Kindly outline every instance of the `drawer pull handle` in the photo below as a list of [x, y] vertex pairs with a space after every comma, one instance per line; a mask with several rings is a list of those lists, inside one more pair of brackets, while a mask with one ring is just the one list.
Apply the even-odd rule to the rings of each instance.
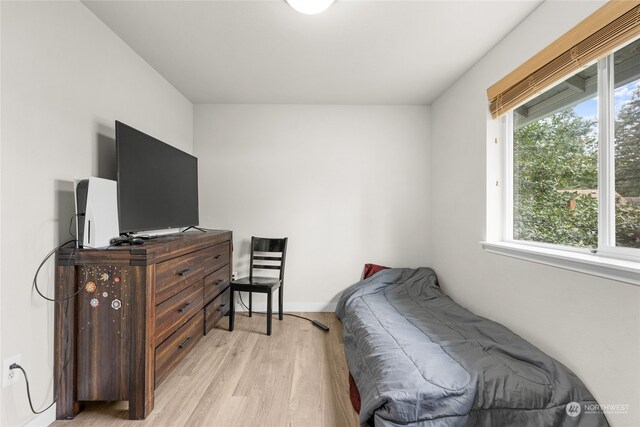
[[179, 349], [181, 350], [184, 349], [191, 339], [193, 337], [189, 336], [183, 343], [179, 345]]
[[216, 286], [219, 285], [224, 282], [224, 279], [220, 279], [216, 282]]
[[225, 306], [226, 308], [227, 304], [225, 303], [226, 304], [221, 304], [218, 310], [220, 312], [222, 312]]
[[177, 273], [179, 276], [183, 276], [187, 274], [187, 273], [191, 270], [187, 268], [187, 269], [182, 270]]
[[190, 302], [188, 303], [187, 303], [179, 309], [178, 308], [178, 312], [182, 313], [187, 310], [187, 308], [191, 306], [192, 303]]
[[222, 254], [219, 254], [215, 256], [214, 259], [219, 259], [220, 258]]

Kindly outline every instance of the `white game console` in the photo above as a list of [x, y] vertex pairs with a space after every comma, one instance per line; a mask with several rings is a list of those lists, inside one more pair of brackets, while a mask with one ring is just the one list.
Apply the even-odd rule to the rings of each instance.
[[75, 180], [76, 223], [77, 237], [79, 246], [87, 248], [100, 248], [109, 246], [111, 239], [119, 237], [119, 229], [117, 196], [117, 182], [110, 180], [94, 177], [87, 179]]

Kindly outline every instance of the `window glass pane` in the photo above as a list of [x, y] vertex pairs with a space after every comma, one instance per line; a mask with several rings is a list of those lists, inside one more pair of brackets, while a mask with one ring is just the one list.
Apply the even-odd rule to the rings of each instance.
[[615, 220], [616, 246], [640, 248], [640, 39], [621, 49], [614, 54], [614, 84], [615, 88], [614, 99], [615, 123], [615, 189], [616, 193]]
[[597, 109], [597, 66], [594, 64], [514, 110], [513, 161], [513, 239], [581, 247], [597, 247], [598, 208]]

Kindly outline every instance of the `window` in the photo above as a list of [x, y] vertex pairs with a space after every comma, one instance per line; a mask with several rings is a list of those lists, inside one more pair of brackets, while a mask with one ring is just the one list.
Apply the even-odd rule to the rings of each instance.
[[506, 187], [504, 240], [523, 242], [552, 247], [570, 248], [623, 258], [639, 259], [640, 255], [640, 38], [618, 49], [598, 62], [586, 67], [507, 113], [503, 119], [506, 144]]
[[615, 52], [613, 60], [614, 66], [614, 101], [613, 105], [614, 123], [614, 135], [615, 207], [615, 245], [621, 247], [640, 248], [640, 39], [630, 45]]
[[491, 119], [488, 123], [487, 172], [487, 205], [486, 240], [481, 244], [489, 252], [604, 277], [640, 286], [640, 18], [639, 2], [608, 1], [591, 15], [487, 89]]

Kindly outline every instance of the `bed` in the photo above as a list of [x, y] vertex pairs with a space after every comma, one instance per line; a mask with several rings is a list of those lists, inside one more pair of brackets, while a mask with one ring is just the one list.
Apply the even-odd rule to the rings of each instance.
[[440, 289], [435, 272], [431, 268], [383, 270], [345, 290], [338, 303], [336, 313], [343, 323], [345, 353], [349, 369], [361, 397], [360, 424], [381, 427], [416, 426], [422, 427], [443, 426], [609, 426], [602, 413], [590, 413], [587, 409], [597, 402], [579, 378], [566, 367], [502, 325], [476, 315], [457, 304]]

